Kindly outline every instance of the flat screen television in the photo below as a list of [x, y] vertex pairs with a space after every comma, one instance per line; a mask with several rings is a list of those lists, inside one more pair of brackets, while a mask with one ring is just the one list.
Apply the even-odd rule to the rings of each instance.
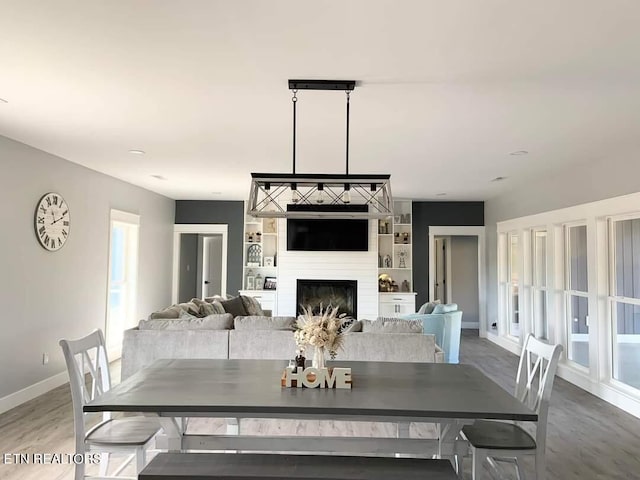
[[369, 220], [365, 219], [287, 219], [287, 250], [299, 251], [368, 251], [368, 228]]

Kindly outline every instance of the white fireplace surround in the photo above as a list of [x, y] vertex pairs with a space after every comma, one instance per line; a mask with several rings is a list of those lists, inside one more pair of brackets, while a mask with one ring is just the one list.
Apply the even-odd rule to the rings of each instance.
[[375, 319], [378, 314], [378, 287], [377, 283], [378, 269], [377, 221], [369, 220], [369, 247], [367, 252], [349, 252], [287, 251], [286, 219], [278, 219], [278, 270], [277, 309], [278, 315], [296, 316], [297, 279], [340, 280], [356, 280], [358, 285], [357, 300], [359, 319]]

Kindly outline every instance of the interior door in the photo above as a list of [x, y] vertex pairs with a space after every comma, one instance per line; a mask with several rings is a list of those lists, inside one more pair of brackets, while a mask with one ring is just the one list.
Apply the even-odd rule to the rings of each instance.
[[202, 293], [201, 298], [216, 295], [220, 295], [226, 293], [221, 291], [222, 287], [222, 235], [209, 235], [203, 237], [202, 248], [202, 285], [201, 289]]

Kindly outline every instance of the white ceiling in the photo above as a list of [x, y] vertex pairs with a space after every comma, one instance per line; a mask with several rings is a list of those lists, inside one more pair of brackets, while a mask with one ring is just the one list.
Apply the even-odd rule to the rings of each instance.
[[[351, 173], [391, 173], [394, 196], [443, 200], [482, 200], [572, 164], [637, 154], [640, 141], [640, 2], [636, 0], [556, 0], [536, 1], [500, 0], [339, 1], [83, 0], [0, 0], [0, 99], [0, 134], [175, 199], [243, 199], [248, 193], [250, 172], [291, 172], [291, 97], [286, 80], [290, 78], [355, 79], [363, 82], [351, 96]], [[305, 91], [299, 93], [298, 150], [297, 172], [342, 173], [344, 171], [344, 93]], [[515, 150], [528, 150], [529, 156], [510, 156]], [[129, 149], [145, 150], [145, 156], [131, 155]], [[508, 177], [504, 182], [490, 182], [496, 176]]]

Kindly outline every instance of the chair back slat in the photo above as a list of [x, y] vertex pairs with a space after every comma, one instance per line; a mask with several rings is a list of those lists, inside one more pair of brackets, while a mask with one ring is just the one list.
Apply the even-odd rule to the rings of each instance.
[[[76, 441], [76, 453], [84, 453], [84, 438], [86, 430], [85, 417], [83, 410], [84, 405], [109, 390], [111, 381], [104, 338], [101, 330], [96, 330], [90, 334], [77, 340], [68, 340], [62, 339], [59, 343], [63, 351], [69, 375], [74, 415], [74, 426]], [[110, 418], [108, 414], [103, 416], [103, 420]], [[88, 374], [90, 386], [89, 388], [86, 379]]]
[[562, 346], [546, 344], [530, 334], [526, 339], [522, 351], [516, 379], [515, 397], [538, 414], [538, 419], [536, 433], [536, 441], [543, 449], [545, 445], [548, 405], [560, 355], [562, 351]]

